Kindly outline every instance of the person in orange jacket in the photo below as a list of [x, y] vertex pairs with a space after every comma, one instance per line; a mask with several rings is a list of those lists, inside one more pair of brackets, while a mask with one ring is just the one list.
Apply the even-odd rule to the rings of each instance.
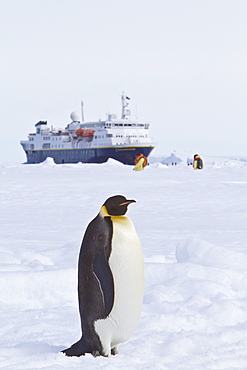
[[196, 169], [202, 169], [203, 167], [203, 162], [201, 158], [198, 154], [195, 154], [194, 157], [193, 168]]
[[147, 164], [147, 157], [146, 157], [142, 154], [138, 154], [140, 153], [136, 154], [136, 158], [134, 162], [135, 162], [135, 166], [133, 170], [138, 171], [142, 171]]

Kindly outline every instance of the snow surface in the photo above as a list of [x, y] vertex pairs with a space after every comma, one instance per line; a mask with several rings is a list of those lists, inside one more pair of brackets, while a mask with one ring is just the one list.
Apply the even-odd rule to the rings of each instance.
[[[156, 162], [141, 172], [132, 171], [132, 167], [111, 160], [104, 164], [55, 165], [51, 159], [39, 165], [0, 164], [1, 227], [0, 232], [0, 299], [1, 303], [0, 368], [13, 370], [22, 369], [146, 369], [247, 369], [247, 222], [247, 161], [226, 158], [219, 161], [207, 161], [202, 171], [196, 171], [184, 164], [171, 168]], [[77, 296], [77, 262], [81, 241], [87, 224], [98, 212], [105, 199], [115, 194], [122, 194], [129, 198], [136, 199], [137, 203], [130, 205], [128, 215], [133, 220], [142, 242], [145, 260], [145, 294], [141, 321], [137, 331], [128, 342], [120, 345], [118, 355], [107, 358], [88, 355], [78, 358], [69, 358], [59, 352], [80, 338], [80, 327]]]

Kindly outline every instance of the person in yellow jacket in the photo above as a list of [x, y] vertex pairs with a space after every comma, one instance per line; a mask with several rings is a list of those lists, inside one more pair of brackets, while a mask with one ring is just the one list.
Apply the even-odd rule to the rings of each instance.
[[147, 158], [142, 154], [136, 154], [135, 165], [134, 169], [132, 170], [138, 171], [142, 171], [147, 164]]
[[203, 167], [203, 162], [201, 158], [198, 154], [195, 154], [194, 157], [193, 168], [196, 169], [202, 169]]

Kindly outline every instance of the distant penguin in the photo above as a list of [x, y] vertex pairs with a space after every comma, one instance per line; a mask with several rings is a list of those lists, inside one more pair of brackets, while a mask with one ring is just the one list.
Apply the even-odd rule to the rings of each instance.
[[138, 235], [132, 222], [125, 214], [129, 204], [136, 200], [127, 200], [124, 196], [116, 195], [107, 199], [101, 208], [99, 214], [88, 224], [82, 243], [79, 257], [78, 272], [78, 285], [79, 307], [81, 322], [82, 336], [80, 340], [67, 349], [62, 351], [68, 356], [80, 356], [89, 353], [95, 356], [99, 355], [108, 356], [117, 353], [117, 345], [128, 340], [137, 328], [141, 313], [144, 289], [144, 269], [142, 249]]

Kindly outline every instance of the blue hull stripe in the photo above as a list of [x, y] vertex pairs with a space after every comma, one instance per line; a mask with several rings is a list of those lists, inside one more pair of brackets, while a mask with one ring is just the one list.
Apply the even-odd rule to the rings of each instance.
[[54, 149], [36, 150], [32, 150], [26, 151], [27, 159], [27, 163], [40, 163], [44, 161], [47, 157], [53, 158], [55, 163], [59, 164], [64, 163], [76, 163], [80, 162], [85, 163], [104, 163], [110, 158], [117, 160], [125, 164], [132, 165], [134, 164], [135, 157], [137, 153], [141, 153], [148, 156], [154, 148], [154, 146], [142, 147], [119, 147], [115, 148], [109, 147], [100, 148], [78, 149]]

